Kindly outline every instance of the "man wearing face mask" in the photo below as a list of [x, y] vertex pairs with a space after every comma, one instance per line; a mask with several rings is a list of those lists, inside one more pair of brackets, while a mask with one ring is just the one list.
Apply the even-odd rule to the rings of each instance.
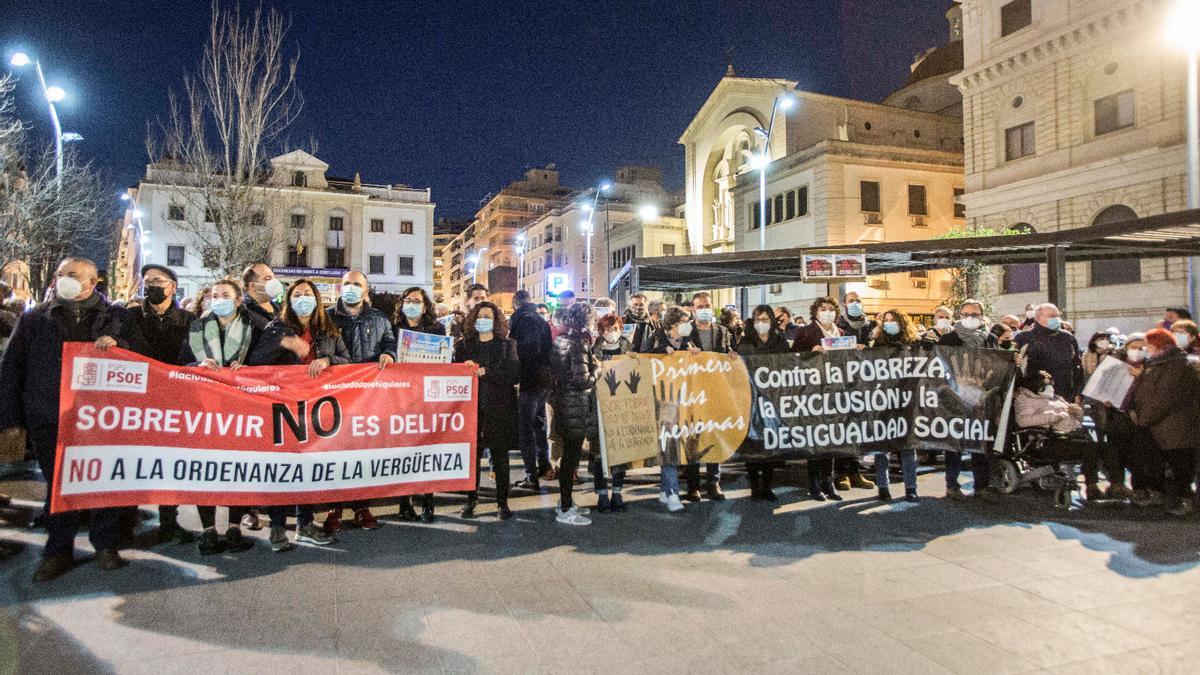
[[[96, 290], [97, 268], [92, 261], [81, 258], [65, 258], [58, 266], [55, 277], [53, 298], [24, 314], [18, 324], [0, 364], [0, 397], [7, 403], [0, 407], [0, 431], [23, 427], [47, 481], [55, 475], [62, 346], [64, 342], [93, 342], [103, 335], [112, 333], [123, 317], [123, 310], [112, 305]], [[43, 559], [34, 576], [35, 583], [60, 577], [74, 566], [73, 553], [75, 536], [89, 511], [50, 512], [48, 488], [44, 518], [48, 539], [43, 550]], [[102, 570], [114, 570], [127, 563], [118, 553], [121, 509], [95, 509], [90, 512], [89, 537], [96, 551], [96, 563]]]
[[1035, 326], [1014, 335], [1014, 346], [1025, 354], [1025, 372], [1045, 371], [1051, 376], [1056, 394], [1069, 401], [1081, 403], [1080, 395], [1084, 384], [1082, 364], [1079, 347], [1074, 337], [1063, 330], [1059, 309], [1054, 304], [1044, 303], [1035, 309]]
[[515, 309], [511, 319], [509, 337], [516, 342], [520, 375], [517, 405], [518, 423], [518, 443], [526, 473], [525, 477], [515, 483], [514, 487], [536, 491], [540, 490], [540, 477], [549, 476], [551, 468], [546, 405], [554, 378], [550, 366], [552, 343], [550, 324], [539, 313], [547, 307], [532, 302], [528, 291], [520, 290], [514, 294], [513, 301]]
[[950, 331], [945, 334], [938, 340], [938, 344], [943, 346], [964, 347], [976, 349], [997, 349], [997, 337], [983, 328], [983, 311], [981, 303], [972, 299], [967, 299], [962, 302], [959, 309], [959, 320]]
[[[341, 279], [340, 297], [334, 306], [326, 308], [326, 313], [339, 330], [349, 353], [351, 363], [363, 363], [378, 362], [380, 370], [396, 361], [397, 340], [387, 315], [370, 305], [369, 294], [369, 283], [365, 275], [359, 271], [352, 270], [345, 273]], [[354, 524], [364, 529], [379, 529], [378, 521], [370, 511], [368, 502], [354, 502], [348, 506], [354, 511]], [[323, 524], [323, 529], [329, 534], [336, 534], [341, 528], [342, 505], [334, 503]]]
[[648, 348], [649, 339], [658, 328], [658, 317], [650, 315], [647, 308], [647, 297], [641, 293], [636, 293], [629, 298], [629, 305], [624, 314], [623, 321], [624, 325], [634, 324], [633, 334], [630, 340], [631, 351], [641, 352]]
[[[102, 351], [114, 345], [167, 364], [180, 365], [179, 356], [190, 326], [196, 316], [180, 308], [175, 301], [178, 282], [176, 273], [168, 267], [148, 263], [141, 270], [144, 300], [141, 304], [128, 310], [123, 321], [96, 341], [96, 347]], [[195, 540], [194, 535], [178, 525], [178, 507], [173, 505], [159, 506], [159, 526], [158, 539], [159, 543], [189, 544]]]
[[[693, 295], [691, 306], [695, 319], [694, 329], [691, 336], [693, 341], [701, 351], [723, 353], [736, 358], [729, 330], [716, 322], [711, 297], [706, 291]], [[705, 497], [711, 500], [724, 500], [725, 496], [720, 486], [720, 463], [705, 463], [706, 484]], [[685, 476], [689, 490], [681, 499], [695, 502], [701, 499], [699, 488], [699, 463], [691, 463], [687, 468]]]
[[875, 321], [867, 318], [862, 302], [858, 293], [851, 291], [844, 294], [844, 313], [838, 318], [838, 326], [845, 335], [855, 336], [859, 345], [866, 345], [870, 343], [872, 334], [877, 326]]
[[270, 266], [263, 262], [257, 262], [249, 265], [244, 269], [242, 277], [245, 294], [242, 303], [243, 307], [269, 321], [278, 317], [280, 306], [276, 301], [284, 292], [284, 288], [281, 282], [276, 278]]

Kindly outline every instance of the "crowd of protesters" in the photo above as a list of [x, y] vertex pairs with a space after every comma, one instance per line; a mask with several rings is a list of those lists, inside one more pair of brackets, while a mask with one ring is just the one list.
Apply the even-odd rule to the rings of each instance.
[[[607, 298], [586, 302], [565, 291], [555, 307], [533, 302], [526, 291], [515, 292], [511, 316], [490, 299], [487, 287], [471, 285], [463, 308], [438, 306], [420, 286], [405, 290], [390, 313], [374, 308], [368, 277], [356, 270], [342, 276], [337, 301], [327, 306], [314, 282], [300, 279], [285, 287], [266, 263], [248, 264], [241, 278], [220, 280], [179, 304], [177, 274], [167, 266], [148, 264], [141, 269], [141, 297], [127, 307], [110, 302], [97, 289], [97, 268], [89, 259], [67, 258], [57, 268], [51, 300], [29, 308], [14, 306], [1, 310], [0, 432], [24, 431], [27, 447], [46, 477], [54, 476], [62, 344], [69, 341], [94, 343], [99, 350], [117, 346], [166, 363], [219, 370], [253, 366], [301, 365], [307, 378], [346, 363], [395, 363], [398, 329], [453, 337], [452, 361], [475, 366], [479, 382], [477, 480], [486, 453], [496, 480], [496, 516], [508, 520], [510, 492], [540, 493], [545, 481], [558, 484], [556, 520], [564, 525], [590, 525], [590, 509], [574, 501], [583, 466], [590, 475], [597, 513], [624, 513], [625, 467], [601, 467], [595, 387], [604, 361], [632, 353], [713, 352], [733, 358], [744, 355], [823, 351], [831, 338], [852, 337], [857, 349], [942, 346], [1011, 352], [1019, 368], [1012, 404], [1017, 426], [1043, 428], [1062, 438], [1081, 463], [1087, 500], [1126, 500], [1143, 507], [1160, 506], [1176, 517], [1192, 513], [1200, 442], [1200, 331], [1184, 309], [1169, 309], [1159, 325], [1126, 336], [1113, 329], [1090, 336], [1084, 349], [1055, 305], [1027, 306], [1024, 316], [986, 317], [984, 304], [974, 300], [934, 310], [926, 327], [895, 307], [869, 316], [858, 293], [816, 299], [802, 316], [783, 306], [758, 305], [744, 322], [734, 307], [718, 308], [704, 291], [679, 304], [632, 294], [623, 313]], [[197, 507], [202, 530], [198, 538], [180, 524], [178, 505], [160, 505], [157, 538], [162, 544], [195, 542], [201, 554], [248, 551], [253, 543], [242, 531], [268, 528], [271, 549], [283, 553], [299, 542], [328, 546], [342, 527], [379, 528], [370, 503], [330, 504], [319, 524], [314, 504], [258, 509], [231, 506], [223, 533], [216, 526], [216, 507]], [[126, 564], [119, 551], [129, 537], [129, 509], [48, 512], [42, 516], [48, 538], [35, 581], [54, 579], [72, 568], [74, 540], [85, 518], [99, 568], [111, 570]], [[868, 452], [864, 458], [819, 458], [806, 461], [809, 499], [840, 501], [849, 489], [872, 489], [883, 502], [892, 501], [889, 452]], [[701, 500], [725, 500], [720, 463], [661, 465], [659, 501], [672, 513]], [[1136, 379], [1125, 401], [1117, 405], [1083, 398], [1085, 379], [1110, 358], [1122, 363]], [[784, 462], [760, 459], [746, 464], [751, 500], [776, 502], [775, 479]], [[905, 501], [918, 502], [918, 452], [906, 449], [897, 456]], [[434, 494], [421, 495], [419, 516], [409, 496], [392, 500], [402, 520], [432, 522], [437, 518]], [[987, 454], [972, 455], [973, 497], [995, 502]], [[969, 499], [959, 482], [964, 460], [958, 451], [944, 457], [946, 498]], [[525, 474], [510, 486], [509, 452], [518, 449]], [[469, 492], [459, 516], [477, 518], [478, 489]], [[287, 519], [296, 519], [294, 541], [288, 539]], [[1083, 434], [1085, 417], [1095, 422], [1093, 435]], [[873, 463], [873, 482], [863, 461]]]

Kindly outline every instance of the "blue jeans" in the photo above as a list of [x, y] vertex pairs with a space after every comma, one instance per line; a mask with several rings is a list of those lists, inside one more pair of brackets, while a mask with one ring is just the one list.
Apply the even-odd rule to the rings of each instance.
[[[593, 456], [589, 462], [589, 471], [593, 477], [595, 494], [607, 494], [609, 486], [609, 478], [604, 475], [603, 471], [603, 467], [598, 453]], [[613, 491], [619, 493], [624, 484], [626, 469], [624, 466], [611, 468], [611, 479]]]
[[550, 466], [546, 404], [549, 392], [546, 388], [522, 390], [518, 394], [518, 443], [526, 473], [530, 476], [536, 477], [546, 468]]
[[298, 529], [314, 522], [314, 507], [310, 503], [309, 505], [298, 505], [294, 507], [280, 506], [267, 507], [267, 512], [271, 522], [271, 527], [285, 527], [288, 515], [291, 514], [295, 516]]
[[[916, 466], [916, 450], [900, 450], [901, 465], [903, 481], [906, 491], [916, 491], [917, 487]], [[886, 452], [876, 452], [874, 455], [876, 483], [880, 489], [886, 489], [889, 484], [888, 472], [890, 460], [890, 455]]]
[[678, 466], [674, 465], [661, 465], [661, 491], [669, 495], [672, 494], [679, 495]]

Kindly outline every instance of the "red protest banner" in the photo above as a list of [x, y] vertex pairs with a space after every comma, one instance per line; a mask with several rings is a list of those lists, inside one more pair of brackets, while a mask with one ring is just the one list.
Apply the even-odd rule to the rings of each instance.
[[170, 366], [118, 348], [99, 351], [86, 342], [64, 344], [57, 461], [51, 511], [153, 504], [261, 506], [360, 500], [439, 491], [463, 491], [475, 488], [477, 386], [473, 368], [460, 364], [395, 364], [381, 370], [374, 363], [331, 367], [315, 379], [308, 377], [305, 366], [242, 368], [236, 371]]

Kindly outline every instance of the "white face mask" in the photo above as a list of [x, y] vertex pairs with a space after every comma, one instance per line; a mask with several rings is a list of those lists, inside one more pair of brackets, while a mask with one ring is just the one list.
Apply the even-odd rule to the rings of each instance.
[[768, 334], [771, 326], [771, 322], [759, 321], [754, 323], [754, 326], [757, 333], [764, 336]]
[[818, 321], [824, 324], [829, 324], [833, 323], [837, 315], [835, 311], [829, 310], [818, 311], [817, 315]]
[[1035, 311], [1033, 310], [1026, 310], [1025, 315], [1026, 319], [1033, 319], [1035, 315]]
[[951, 329], [951, 320], [947, 318], [939, 318], [935, 320], [935, 325], [938, 330], [945, 331]]
[[604, 336], [605, 341], [609, 344], [617, 344], [621, 335], [620, 331], [608, 331]]
[[1040, 393], [1042, 397], [1048, 399], [1052, 399], [1056, 396], [1053, 387], [1050, 385], [1046, 385]]
[[981, 325], [981, 320], [976, 317], [963, 317], [960, 322], [963, 327], [969, 330], [977, 330]]
[[693, 329], [691, 323], [685, 323], [680, 324], [677, 328], [678, 333], [680, 337], [687, 337], [691, 334]]
[[57, 279], [55, 283], [55, 293], [58, 298], [69, 301], [73, 300], [81, 294], [82, 290], [82, 284], [77, 280], [68, 276], [62, 276]]
[[273, 278], [263, 284], [263, 292], [270, 298], [275, 298], [282, 294], [284, 290], [282, 283], [277, 279]]
[[1146, 356], [1145, 351], [1139, 348], [1136, 348], [1127, 350], [1127, 360], [1132, 363], [1140, 363], [1144, 361]]
[[1173, 334], [1176, 345], [1181, 349], [1185, 349], [1189, 346], [1191, 339], [1189, 334], [1177, 332]]

